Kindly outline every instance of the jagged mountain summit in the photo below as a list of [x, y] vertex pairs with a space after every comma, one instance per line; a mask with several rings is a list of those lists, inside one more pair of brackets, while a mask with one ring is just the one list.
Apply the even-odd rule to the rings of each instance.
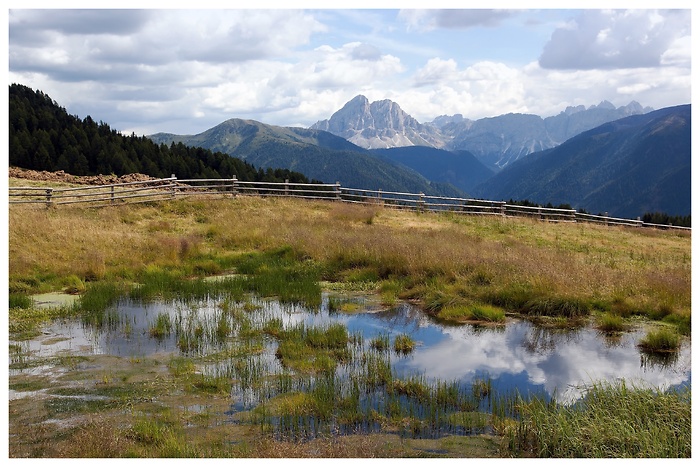
[[330, 119], [317, 122], [311, 128], [327, 131], [348, 140], [361, 147], [369, 149], [414, 146], [425, 146], [453, 151], [469, 151], [483, 164], [495, 171], [499, 171], [511, 163], [529, 154], [558, 146], [570, 138], [605, 123], [629, 116], [647, 113], [653, 110], [634, 101], [627, 105], [616, 108], [612, 103], [603, 100], [599, 105], [568, 107], [558, 115], [545, 118], [531, 114], [508, 114], [476, 120], [471, 120], [459, 114], [451, 116], [443, 115], [423, 125], [402, 110], [399, 105], [389, 100], [371, 102], [364, 96], [358, 95], [333, 114]]
[[335, 135], [340, 136], [361, 147], [368, 149], [386, 148], [410, 146], [426, 146], [440, 148], [445, 144], [442, 137], [436, 128], [422, 124], [401, 109], [399, 105], [392, 101], [387, 99], [370, 103], [364, 95], [358, 95], [347, 103], [327, 120], [320, 121], [309, 127], [313, 129], [327, 131]]

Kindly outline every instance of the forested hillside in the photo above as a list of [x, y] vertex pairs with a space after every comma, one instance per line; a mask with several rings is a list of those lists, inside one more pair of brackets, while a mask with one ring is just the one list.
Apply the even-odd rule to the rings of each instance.
[[145, 136], [125, 136], [102, 122], [95, 122], [89, 115], [83, 119], [70, 115], [46, 94], [18, 84], [11, 84], [9, 90], [9, 165], [28, 169], [54, 171], [61, 170], [76, 175], [116, 174], [141, 173], [155, 177], [168, 177], [173, 174], [182, 179], [193, 178], [227, 178], [235, 175], [241, 181], [275, 181], [310, 182], [304, 174], [286, 169], [256, 168], [251, 164], [223, 153], [200, 148], [188, 147], [181, 143], [168, 145], [155, 143]]
[[455, 197], [466, 196], [463, 191], [443, 181], [429, 180], [417, 171], [400, 163], [382, 158], [326, 131], [270, 125], [257, 121], [232, 118], [197, 135], [178, 135], [162, 133], [148, 136], [155, 142], [161, 144], [182, 143], [222, 152], [260, 166], [274, 166], [300, 171], [310, 177], [329, 183], [339, 182], [344, 186], [362, 189], [422, 193], [429, 195]]
[[583, 133], [552, 149], [535, 153], [513, 163], [473, 191], [476, 195], [489, 199], [528, 199], [535, 202], [570, 203], [574, 208], [594, 212], [608, 212], [611, 216], [633, 218], [649, 213], [665, 213], [671, 216], [689, 216], [691, 211], [691, 105], [682, 105], [667, 108], [610, 122]]

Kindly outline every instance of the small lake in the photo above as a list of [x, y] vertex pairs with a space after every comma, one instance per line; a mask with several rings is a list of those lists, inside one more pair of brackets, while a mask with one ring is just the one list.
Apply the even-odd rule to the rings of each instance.
[[[516, 390], [522, 394], [535, 393], [566, 403], [581, 397], [581, 387], [594, 382], [624, 380], [630, 384], [664, 389], [691, 384], [691, 349], [687, 339], [677, 354], [663, 360], [641, 353], [636, 344], [646, 331], [640, 328], [613, 337], [607, 336], [590, 327], [571, 330], [547, 329], [522, 320], [510, 319], [502, 326], [448, 325], [431, 319], [415, 306], [403, 303], [389, 309], [381, 308], [369, 298], [360, 296], [342, 299], [351, 311], [337, 311], [326, 293], [319, 309], [311, 310], [301, 306], [282, 304], [270, 299], [251, 299], [249, 316], [257, 320], [279, 319], [288, 327], [303, 323], [308, 326], [322, 326], [337, 322], [346, 326], [350, 334], [359, 335], [366, 343], [377, 336], [407, 334], [417, 343], [415, 350], [406, 354], [391, 354], [391, 365], [396, 373], [403, 376], [420, 375], [428, 380], [458, 381], [468, 385], [476, 378], [489, 378], [494, 389], [503, 392]], [[155, 339], [150, 331], [160, 315], [168, 315], [173, 323], [204, 322], [214, 319], [221, 311], [218, 301], [154, 303], [144, 304], [122, 301], [109, 312], [114, 318], [111, 325], [97, 328], [74, 321], [56, 322], [47, 327], [41, 338], [21, 343], [23, 349], [40, 358], [64, 352], [82, 355], [146, 356], [158, 353], [181, 353], [175, 333]], [[268, 371], [279, 371], [280, 367], [274, 356], [275, 341], [269, 340], [265, 351], [259, 354]], [[207, 371], [217, 371], [214, 363]]]

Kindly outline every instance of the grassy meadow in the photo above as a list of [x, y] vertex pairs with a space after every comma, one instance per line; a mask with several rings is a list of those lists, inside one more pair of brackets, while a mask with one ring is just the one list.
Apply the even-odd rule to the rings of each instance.
[[[215, 275], [235, 275], [223, 285], [237, 298], [248, 292], [311, 305], [320, 300], [320, 290], [375, 292], [386, 306], [409, 299], [438, 320], [495, 324], [504, 322], [506, 315], [519, 315], [552, 326], [575, 326], [590, 320], [604, 332], [621, 332], [637, 321], [652, 321], [652, 332], [638, 345], [648, 351], [670, 352], [691, 335], [691, 236], [687, 232], [565, 223], [548, 223], [530, 219], [412, 212], [369, 205], [277, 198], [238, 197], [232, 200], [212, 197], [98, 208], [10, 205], [9, 210], [9, 265], [10, 333], [17, 338], [35, 332], [43, 321], [73, 313], [92, 323], [105, 319], [104, 308], [118, 296], [128, 293], [142, 299], [184, 292], [191, 296], [210, 293], [213, 286], [200, 279]], [[11, 457], [388, 457], [421, 456], [434, 451], [449, 456], [484, 457], [536, 456], [557, 457], [684, 457], [689, 455], [690, 397], [653, 394], [627, 387], [594, 387], [589, 403], [572, 412], [536, 402], [521, 402], [522, 420], [494, 420], [495, 436], [447, 437], [422, 450], [430, 440], [407, 440], [380, 434], [320, 438], [305, 444], [265, 437], [246, 438], [241, 425], [233, 427], [247, 443], [230, 445], [223, 441], [222, 427], [210, 430], [213, 415], [140, 408], [134, 400], [147, 400], [156, 391], [171, 391], [173, 406], [182, 405], [181, 396], [226, 411], [227, 382], [219, 379], [195, 379], [191, 361], [170, 359], [165, 367], [157, 358], [120, 362], [102, 356], [92, 361], [100, 381], [95, 388], [125, 391], [96, 413], [118, 412], [117, 420], [84, 416], [93, 409], [83, 407], [74, 427], [59, 434], [25, 429], [65, 408], [47, 405], [37, 410], [26, 397], [10, 404]], [[246, 324], [249, 335], [279, 339], [278, 357], [295, 372], [323, 372], [348, 359], [350, 337], [344, 328], [286, 330], [273, 320], [256, 327]], [[30, 294], [59, 291], [82, 294], [78, 307], [48, 311], [33, 308]], [[612, 418], [629, 427], [623, 446], [643, 446], [643, 450], [600, 450], [600, 441], [607, 422], [589, 424]], [[688, 436], [678, 441], [677, 432], [649, 429], [652, 423], [636, 414], [652, 412], [674, 417]], [[392, 341], [382, 335], [370, 343], [374, 351], [410, 352], [415, 344], [407, 335]], [[299, 393], [278, 400], [279, 404], [297, 411], [320, 406]], [[609, 404], [593, 404], [607, 396], [634, 407], [609, 416]], [[168, 334], [174, 325], [160, 315], [149, 332], [155, 337]], [[47, 384], [42, 378], [11, 378], [11, 388]], [[210, 334], [225, 336], [242, 323], [222, 322]], [[406, 393], [409, 382], [393, 382], [391, 390]], [[81, 365], [68, 357], [60, 363], [71, 369]], [[254, 308], [241, 312], [232, 305], [229, 314], [255, 313]], [[560, 441], [579, 439], [574, 447]], [[11, 352], [21, 364], [21, 351]]]
[[454, 320], [474, 318], [498, 319], [502, 311], [541, 316], [579, 317], [602, 311], [625, 318], [640, 316], [675, 324], [681, 333], [690, 333], [691, 240], [687, 232], [600, 226], [591, 224], [554, 224], [525, 219], [411, 212], [342, 203], [240, 197], [236, 199], [175, 200], [156, 205], [131, 205], [100, 210], [66, 206], [49, 210], [39, 206], [11, 206], [9, 210], [9, 289], [14, 294], [59, 290], [98, 281], [134, 282], [143, 274], [159, 270], [189, 277], [229, 273], [244, 255], [268, 253], [291, 259], [322, 281], [343, 284], [349, 288], [378, 290], [387, 302], [399, 299], [419, 299], [428, 313]]

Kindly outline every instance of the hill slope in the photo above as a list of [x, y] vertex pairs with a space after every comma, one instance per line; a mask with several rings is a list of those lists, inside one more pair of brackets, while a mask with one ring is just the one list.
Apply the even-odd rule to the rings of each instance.
[[390, 161], [379, 158], [342, 138], [320, 130], [274, 126], [251, 120], [230, 119], [198, 135], [186, 135], [156, 134], [149, 137], [155, 142], [168, 144], [178, 142], [224, 152], [258, 166], [273, 166], [301, 172], [312, 178], [331, 183], [338, 181], [344, 186], [366, 189], [380, 189], [397, 191], [418, 192], [435, 195], [464, 196], [463, 192], [452, 186], [430, 181], [415, 171]]
[[648, 212], [662, 211], [672, 215], [689, 215], [691, 206], [691, 145], [690, 104], [663, 109], [642, 115], [635, 115], [602, 125], [572, 138], [556, 148], [533, 154], [511, 165], [474, 190], [476, 195], [491, 199], [526, 199], [541, 203], [570, 203], [573, 207], [591, 212], [608, 212], [613, 216], [636, 217]]
[[399, 163], [417, 171], [428, 179], [439, 182], [448, 183], [468, 193], [476, 186], [493, 177], [493, 172], [481, 163], [470, 153], [466, 151], [451, 152], [424, 146], [410, 146], [385, 149], [378, 149], [370, 151], [379, 157]]
[[82, 120], [69, 114], [46, 94], [18, 84], [12, 84], [9, 90], [9, 165], [18, 167], [42, 171], [65, 171], [73, 175], [120, 175], [140, 173], [155, 177], [168, 177], [173, 173], [179, 178], [216, 178], [236, 176], [242, 181], [280, 181], [309, 182], [308, 178], [302, 174], [283, 169], [257, 169], [250, 164], [222, 153], [199, 148], [188, 147], [180, 143], [168, 146], [157, 144], [145, 137], [125, 136], [109, 127], [105, 122], [96, 123], [89, 115]]

